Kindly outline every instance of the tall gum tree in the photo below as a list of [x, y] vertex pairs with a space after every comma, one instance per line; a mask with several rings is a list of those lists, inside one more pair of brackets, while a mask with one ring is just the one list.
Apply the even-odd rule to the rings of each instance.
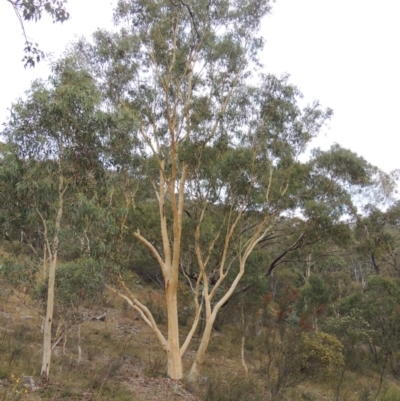
[[[203, 362], [217, 314], [234, 292], [245, 272], [248, 259], [257, 245], [274, 226], [275, 219], [285, 210], [294, 210], [298, 205], [296, 194], [309, 171], [297, 160], [311, 139], [316, 136], [331, 112], [321, 110], [317, 102], [302, 110], [296, 105], [301, 92], [288, 83], [288, 78], [261, 74], [257, 56], [263, 45], [263, 39], [257, 36], [261, 20], [270, 12], [270, 2], [266, 0], [207, 1], [155, 0], [120, 0], [115, 11], [115, 22], [123, 27], [118, 33], [99, 31], [94, 34], [94, 43], [80, 42], [75, 47], [106, 95], [108, 109], [126, 114], [134, 124], [118, 133], [122, 137], [135, 137], [141, 145], [131, 151], [141, 156], [143, 164], [142, 182], [153, 187], [159, 218], [159, 237], [155, 240], [147, 229], [132, 219], [128, 228], [136, 240], [145, 247], [157, 262], [164, 278], [168, 324], [166, 336], [161, 332], [150, 311], [121, 279], [120, 290], [109, 286], [132, 306], [152, 329], [167, 355], [168, 377], [182, 379], [182, 358], [187, 350], [200, 319], [200, 310], [205, 309], [205, 326], [189, 377], [195, 379]], [[181, 345], [180, 338], [177, 297], [178, 284], [183, 278], [192, 289], [195, 308], [192, 325]]]
[[101, 114], [97, 109], [100, 97], [92, 78], [75, 64], [71, 58], [54, 63], [51, 76], [46, 82], [36, 81], [26, 93], [26, 97], [17, 101], [11, 108], [11, 115], [2, 134], [16, 151], [16, 166], [22, 170], [16, 185], [17, 194], [23, 194], [27, 215], [31, 222], [37, 221], [43, 245], [43, 256], [44, 274], [47, 281], [47, 295], [46, 314], [44, 322], [43, 354], [41, 370], [41, 377], [46, 380], [49, 378], [52, 351], [51, 334], [53, 320], [55, 280], [63, 218], [66, 207], [71, 204], [76, 193], [83, 190], [82, 185], [88, 175], [96, 175], [96, 168], [100, 162], [96, 153], [100, 141], [98, 131]]

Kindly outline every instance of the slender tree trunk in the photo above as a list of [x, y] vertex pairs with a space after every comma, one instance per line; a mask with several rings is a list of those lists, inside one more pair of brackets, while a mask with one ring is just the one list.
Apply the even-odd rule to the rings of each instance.
[[81, 362], [81, 324], [78, 324], [78, 355], [77, 364], [79, 365]]
[[241, 359], [245, 372], [245, 377], [248, 377], [248, 368], [245, 359], [245, 349], [246, 331], [246, 327], [244, 311], [244, 305], [243, 296], [242, 294], [241, 305]]
[[43, 355], [41, 371], [41, 377], [48, 380], [49, 376], [51, 357], [51, 333], [53, 316], [54, 302], [55, 271], [56, 267], [57, 256], [56, 252], [51, 262], [49, 271], [47, 304], [46, 315], [44, 323], [43, 350]]
[[306, 282], [308, 285], [310, 277], [311, 273], [311, 254], [309, 254], [308, 257], [306, 268]]
[[64, 186], [64, 179], [61, 168], [61, 163], [59, 159], [59, 181], [58, 189], [59, 193], [57, 213], [55, 221], [54, 235], [53, 239], [52, 248], [50, 248], [49, 241], [47, 234], [47, 225], [44, 219], [40, 213], [45, 229], [46, 242], [51, 261], [49, 269], [48, 292], [46, 314], [44, 324], [43, 355], [41, 371], [41, 376], [44, 380], [48, 380], [49, 376], [52, 350], [51, 343], [51, 333], [53, 317], [54, 303], [54, 296], [55, 278], [59, 240], [59, 234], [61, 225], [61, 221], [63, 213], [63, 199], [66, 188]]

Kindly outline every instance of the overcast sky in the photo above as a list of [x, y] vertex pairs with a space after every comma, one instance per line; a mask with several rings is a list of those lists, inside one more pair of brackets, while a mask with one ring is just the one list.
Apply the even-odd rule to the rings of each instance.
[[[387, 172], [400, 167], [400, 126], [398, 121], [400, 116], [400, 0], [278, 0], [274, 4], [272, 14], [264, 20], [262, 31], [267, 43], [262, 58], [266, 71], [279, 75], [286, 73], [291, 74], [291, 81], [301, 89], [307, 102], [317, 99], [325, 106], [334, 109], [334, 116], [326, 135], [316, 142], [316, 146], [328, 148], [333, 142], [348, 147]], [[0, 49], [2, 63], [0, 69], [0, 123], [5, 120], [11, 103], [26, 90], [33, 79], [48, 76], [48, 71], [45, 61], [33, 69], [24, 69], [22, 62], [24, 41], [18, 21], [12, 8], [6, 0], [0, 0]], [[112, 0], [67, 0], [72, 19], [62, 24], [52, 24], [47, 18], [36, 24], [26, 23], [27, 34], [47, 52], [53, 52], [55, 57], [61, 54], [67, 43], [79, 36], [89, 36], [97, 28], [112, 28]]]

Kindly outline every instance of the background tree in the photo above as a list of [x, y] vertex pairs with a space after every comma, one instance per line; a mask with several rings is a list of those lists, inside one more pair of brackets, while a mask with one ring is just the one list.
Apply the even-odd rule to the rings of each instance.
[[400, 226], [400, 208], [397, 202], [384, 211], [373, 205], [369, 205], [366, 210], [367, 214], [359, 217], [355, 232], [357, 242], [356, 249], [360, 257], [361, 261], [374, 270], [376, 274], [380, 274], [382, 269], [387, 270], [388, 274], [399, 276], [400, 272], [399, 260], [400, 240], [399, 230]]
[[[51, 331], [53, 318], [55, 277], [62, 232], [62, 223], [65, 210], [80, 190], [90, 191], [90, 181], [96, 179], [101, 172], [99, 156], [96, 152], [100, 143], [98, 128], [103, 116], [97, 109], [100, 97], [91, 77], [70, 59], [61, 61], [53, 66], [53, 74], [46, 83], [38, 80], [27, 93], [26, 98], [13, 105], [10, 118], [3, 133], [9, 143], [16, 150], [16, 154], [9, 156], [14, 162], [8, 168], [11, 173], [20, 172], [15, 179], [17, 194], [23, 194], [13, 201], [8, 198], [8, 204], [21, 202], [29, 223], [41, 227], [35, 231], [39, 235], [43, 251], [42, 264], [48, 280], [47, 289], [47, 307], [44, 325], [44, 342], [41, 375], [45, 380], [49, 377], [51, 353]], [[13, 181], [4, 181], [10, 185]]]

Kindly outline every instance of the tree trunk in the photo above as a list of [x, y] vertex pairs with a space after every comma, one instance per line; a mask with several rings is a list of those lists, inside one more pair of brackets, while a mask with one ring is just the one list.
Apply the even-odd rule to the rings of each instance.
[[189, 381], [195, 381], [197, 378], [204, 360], [205, 354], [208, 347], [212, 331], [213, 326], [215, 319], [216, 314], [212, 314], [209, 318], [206, 318], [205, 328], [202, 337], [196, 356], [192, 366], [188, 377]]
[[177, 299], [177, 280], [169, 279], [166, 283], [166, 300], [167, 306], [168, 328], [167, 361], [168, 359], [168, 376], [172, 379], [178, 380], [182, 379], [183, 375], [182, 362], [180, 352], [179, 329]]
[[64, 179], [61, 168], [61, 163], [59, 159], [58, 163], [59, 165], [59, 177], [58, 190], [59, 192], [57, 214], [55, 220], [55, 226], [52, 247], [50, 247], [46, 222], [43, 217], [39, 212], [41, 218], [45, 229], [45, 239], [51, 261], [49, 269], [48, 292], [46, 314], [44, 325], [43, 355], [41, 371], [41, 375], [42, 379], [47, 380], [49, 379], [50, 366], [52, 349], [51, 344], [51, 333], [53, 317], [54, 303], [54, 295], [55, 279], [57, 259], [59, 243], [59, 234], [61, 226], [61, 221], [63, 213], [63, 203], [66, 187], [64, 187]]
[[246, 326], [245, 321], [243, 296], [242, 295], [241, 304], [241, 359], [245, 372], [245, 377], [248, 377], [248, 368], [245, 359], [245, 350], [246, 330]]
[[308, 257], [306, 268], [306, 284], [310, 283], [309, 282], [310, 277], [311, 273], [311, 254], [309, 254]]
[[51, 262], [49, 270], [48, 289], [47, 305], [46, 314], [44, 325], [43, 355], [41, 371], [41, 377], [46, 380], [48, 380], [49, 376], [51, 357], [52, 350], [51, 349], [51, 333], [53, 316], [54, 302], [55, 271], [56, 267], [57, 256], [57, 252], [56, 250]]

